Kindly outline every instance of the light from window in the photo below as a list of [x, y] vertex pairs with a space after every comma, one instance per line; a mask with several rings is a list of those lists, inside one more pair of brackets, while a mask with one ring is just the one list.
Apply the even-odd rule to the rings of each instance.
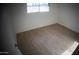
[[40, 12], [48, 12], [49, 10], [49, 8], [48, 3], [27, 3], [27, 13]]

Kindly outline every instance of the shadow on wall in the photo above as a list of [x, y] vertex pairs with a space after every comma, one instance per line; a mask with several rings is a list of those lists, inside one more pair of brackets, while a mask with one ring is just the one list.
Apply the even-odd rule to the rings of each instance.
[[58, 4], [58, 6], [59, 10], [58, 8], [59, 13], [58, 14], [59, 18], [58, 19], [60, 24], [61, 24], [69, 28], [74, 31], [79, 33], [79, 22], [78, 24], [79, 20], [77, 19], [79, 19], [78, 15], [79, 17], [79, 4]]
[[8, 55], [12, 55], [15, 54], [13, 55], [21, 54], [19, 50], [15, 47], [16, 39], [16, 33], [14, 33], [13, 27], [11, 21], [11, 19], [9, 17], [9, 9], [8, 4], [0, 4], [0, 39], [1, 37], [0, 42], [1, 42], [0, 45], [0, 54]]

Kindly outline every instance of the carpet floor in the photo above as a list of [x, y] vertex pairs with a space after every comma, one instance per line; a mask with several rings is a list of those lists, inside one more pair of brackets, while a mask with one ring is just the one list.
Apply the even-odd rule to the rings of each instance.
[[54, 24], [52, 25], [51, 25], [35, 29], [28, 31], [22, 32], [17, 34], [17, 40], [18, 46], [21, 52], [26, 55], [55, 55], [68, 54], [72, 54], [75, 49], [76, 48], [78, 44], [79, 34], [63, 26], [59, 24]]

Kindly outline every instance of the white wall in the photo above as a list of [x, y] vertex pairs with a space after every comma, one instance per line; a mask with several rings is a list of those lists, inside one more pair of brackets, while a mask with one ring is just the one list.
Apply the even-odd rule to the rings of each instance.
[[78, 21], [79, 17], [78, 18], [79, 14], [79, 10], [78, 12], [79, 8], [79, 5], [78, 7], [79, 4], [53, 4], [49, 4], [50, 8], [50, 11], [49, 12], [37, 13], [33, 13], [27, 14], [26, 4], [11, 4], [11, 9], [9, 9], [13, 12], [10, 14], [14, 16], [12, 16], [13, 18], [12, 17], [13, 20], [12, 21], [14, 25], [15, 33], [23, 32], [26, 31], [40, 27], [46, 26], [51, 24], [58, 23], [62, 24], [63, 25], [76, 32], [79, 32], [79, 23], [78, 25], [79, 19]]
[[79, 4], [58, 4], [58, 23], [59, 23], [63, 25], [76, 32], [79, 32]]
[[[19, 50], [18, 51], [17, 47], [15, 47], [16, 42], [17, 44], [16, 39], [16, 33], [14, 32], [14, 28], [12, 23], [11, 20], [12, 20], [10, 16], [11, 14], [10, 15], [10, 10], [8, 4], [2, 4], [0, 8], [3, 10], [1, 11], [0, 12], [2, 12], [0, 21], [1, 21], [0, 25], [1, 23], [1, 33], [0, 33], [2, 38], [1, 41], [2, 45], [1, 43], [2, 46], [0, 48], [2, 47], [3, 52], [8, 52], [9, 55], [12, 55], [10, 54], [14, 55], [21, 54]], [[2, 7], [4, 8], [1, 8]], [[1, 50], [1, 52], [2, 52], [2, 51]]]
[[[51, 8], [49, 10], [51, 11], [47, 12], [35, 13], [31, 13], [27, 14], [27, 10], [26, 7], [27, 9], [26, 4], [16, 4], [15, 5], [14, 4], [12, 8], [13, 12], [13, 15], [16, 15], [16, 17], [13, 17], [16, 19], [13, 20], [16, 33], [27, 31], [33, 29], [40, 27], [46, 26], [52, 24], [56, 23], [57, 22], [56, 19], [57, 18], [55, 14], [56, 10], [55, 9], [55, 4], [49, 4], [49, 8]], [[18, 15], [19, 16], [17, 16], [17, 15]]]

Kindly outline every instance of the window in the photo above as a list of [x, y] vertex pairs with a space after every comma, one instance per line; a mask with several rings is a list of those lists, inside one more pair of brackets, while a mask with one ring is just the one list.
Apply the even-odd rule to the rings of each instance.
[[49, 8], [48, 3], [27, 3], [27, 13], [40, 12], [48, 12], [49, 10]]

